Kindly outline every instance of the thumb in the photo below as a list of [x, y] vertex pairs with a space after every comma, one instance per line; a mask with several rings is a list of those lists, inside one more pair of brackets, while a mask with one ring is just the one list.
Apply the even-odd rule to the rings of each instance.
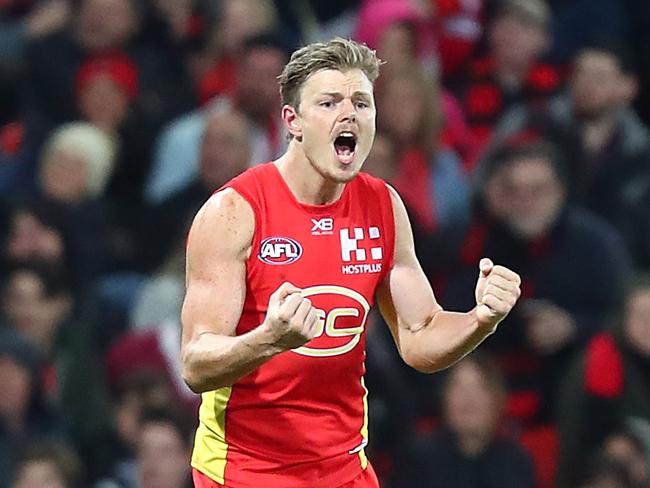
[[302, 290], [289, 282], [285, 282], [271, 295], [271, 299], [281, 304], [288, 296], [294, 293], [298, 293]]
[[492, 270], [494, 266], [494, 264], [491, 259], [487, 258], [482, 258], [479, 264], [479, 276], [480, 278], [488, 276]]

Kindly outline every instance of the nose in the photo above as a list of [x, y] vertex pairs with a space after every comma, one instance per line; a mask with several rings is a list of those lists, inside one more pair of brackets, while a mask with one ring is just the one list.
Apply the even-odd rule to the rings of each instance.
[[347, 99], [343, 105], [342, 112], [342, 121], [351, 122], [353, 123], [356, 122], [356, 110], [351, 100]]

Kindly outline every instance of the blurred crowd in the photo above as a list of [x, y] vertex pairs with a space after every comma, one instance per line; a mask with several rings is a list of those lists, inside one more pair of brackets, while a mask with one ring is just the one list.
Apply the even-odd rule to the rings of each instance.
[[0, 0], [0, 488], [180, 488], [189, 486], [189, 460], [198, 399], [183, 385], [179, 362], [179, 315], [184, 293], [184, 238], [193, 214], [214, 190], [247, 167], [277, 158], [286, 147], [276, 78], [297, 45], [338, 35], [366, 42], [385, 62], [375, 88], [378, 134], [364, 170], [388, 181], [400, 192], [411, 216], [418, 256], [441, 304], [457, 311], [471, 309], [479, 259], [486, 255], [522, 275], [522, 297], [512, 313], [479, 350], [443, 374], [418, 375], [401, 362], [386, 326], [375, 316], [368, 328], [367, 384], [370, 391], [370, 457], [385, 488], [650, 488], [650, 107], [650, 3], [643, 0], [91, 0]]

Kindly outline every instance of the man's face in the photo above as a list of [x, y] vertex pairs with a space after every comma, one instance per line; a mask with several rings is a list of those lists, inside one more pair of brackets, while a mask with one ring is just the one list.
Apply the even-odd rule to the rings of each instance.
[[4, 293], [4, 308], [7, 318], [12, 326], [16, 327], [32, 344], [40, 349], [47, 348], [55, 333], [61, 321], [65, 316], [68, 310], [65, 298], [61, 297], [48, 297], [40, 277], [28, 271], [21, 271], [15, 273], [9, 278]]
[[598, 117], [620, 106], [625, 103], [630, 81], [621, 71], [616, 59], [611, 54], [595, 51], [585, 51], [575, 60], [573, 75], [571, 81], [571, 94], [574, 110], [577, 116], [587, 118]]
[[503, 64], [517, 68], [523, 66], [527, 66], [534, 62], [545, 50], [547, 42], [547, 34], [543, 27], [529, 22], [524, 21], [513, 15], [504, 15], [496, 19], [490, 30], [490, 46], [495, 57]]
[[291, 122], [291, 132], [301, 143], [306, 157], [317, 172], [327, 179], [341, 183], [349, 182], [357, 175], [370, 151], [375, 133], [375, 121], [376, 113], [372, 84], [361, 70], [354, 69], [344, 72], [333, 70], [324, 70], [311, 75], [302, 86], [300, 103], [295, 120]]
[[491, 388], [477, 365], [471, 362], [460, 363], [452, 372], [444, 396], [444, 411], [446, 420], [452, 430], [459, 434], [474, 435], [491, 435], [497, 425], [501, 412], [501, 399], [499, 393]]
[[43, 192], [49, 197], [54, 200], [62, 202], [77, 202], [84, 199], [87, 191], [88, 175], [87, 164], [82, 154], [73, 148], [60, 148], [51, 152], [43, 162], [40, 174], [40, 182]]
[[128, 96], [123, 89], [116, 84], [110, 77], [104, 75], [100, 75], [88, 83], [82, 90], [79, 95], [78, 103], [80, 112], [84, 119], [110, 133], [116, 132], [126, 117], [128, 111], [129, 101]]
[[142, 488], [175, 488], [184, 486], [189, 475], [189, 452], [178, 433], [172, 426], [162, 423], [149, 423], [142, 427], [138, 448], [138, 461]]
[[520, 237], [526, 239], [533, 239], [539, 237], [551, 229], [555, 222], [565, 202], [565, 191], [550, 162], [542, 158], [529, 158], [510, 162], [505, 165], [497, 175], [502, 186], [501, 194], [509, 204], [503, 208], [499, 207], [497, 212], [512, 231]]
[[79, 38], [86, 49], [92, 51], [111, 48], [118, 48], [124, 44], [136, 30], [136, 14], [129, 0], [85, 0], [81, 5], [79, 14], [78, 25]]
[[248, 114], [256, 118], [263, 118], [271, 115], [276, 116], [281, 105], [281, 100], [277, 84], [277, 78], [282, 71], [285, 60], [282, 52], [269, 47], [258, 47], [250, 50], [244, 57], [238, 71], [239, 84], [237, 96], [238, 100], [238, 106]]

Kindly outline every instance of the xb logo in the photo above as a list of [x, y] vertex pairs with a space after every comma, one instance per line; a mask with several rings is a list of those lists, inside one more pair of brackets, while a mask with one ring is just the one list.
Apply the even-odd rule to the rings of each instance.
[[312, 218], [311, 221], [312, 225], [311, 232], [312, 235], [331, 235], [333, 232], [333, 218], [326, 218], [318, 219]]
[[[353, 290], [344, 287], [332, 285], [321, 285], [303, 289], [302, 295], [311, 299], [319, 317], [316, 335], [309, 343], [292, 351], [305, 356], [318, 357], [330, 357], [344, 354], [352, 350], [360, 341], [370, 309], [370, 305], [363, 295]], [[333, 301], [338, 305], [328, 309], [318, 308], [327, 297], [329, 304]]]

